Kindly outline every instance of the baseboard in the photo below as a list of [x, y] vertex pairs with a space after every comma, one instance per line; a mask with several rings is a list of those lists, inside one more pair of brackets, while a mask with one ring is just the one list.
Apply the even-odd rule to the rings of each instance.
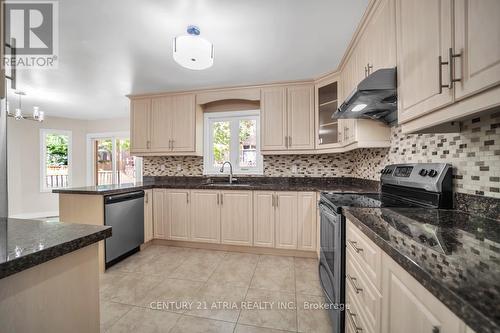
[[26, 213], [9, 215], [9, 218], [28, 219], [37, 219], [51, 217], [55, 217], [59, 216], [59, 212], [57, 211], [51, 211], [47, 212], [42, 212]]
[[221, 244], [206, 243], [183, 241], [155, 239], [147, 243], [154, 245], [161, 245], [182, 247], [204, 249], [224, 251], [235, 252], [239, 252], [257, 254], [271, 255], [288, 256], [308, 258], [317, 258], [317, 254], [316, 251], [293, 250], [270, 248], [246, 246], [229, 245]]

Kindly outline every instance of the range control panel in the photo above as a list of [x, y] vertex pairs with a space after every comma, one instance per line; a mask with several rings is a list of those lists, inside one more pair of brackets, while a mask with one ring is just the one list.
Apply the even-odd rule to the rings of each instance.
[[395, 185], [424, 189], [428, 191], [437, 192], [441, 192], [443, 181], [451, 182], [451, 165], [446, 163], [410, 163], [408, 164], [395, 164], [386, 166], [385, 168], [381, 170], [381, 183]]

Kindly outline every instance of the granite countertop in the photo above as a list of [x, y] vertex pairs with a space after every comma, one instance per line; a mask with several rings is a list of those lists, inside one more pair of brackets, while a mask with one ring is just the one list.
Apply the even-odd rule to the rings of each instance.
[[143, 182], [115, 185], [107, 185], [69, 188], [52, 190], [56, 193], [80, 194], [99, 195], [106, 195], [123, 193], [154, 188], [208, 189], [221, 190], [259, 190], [282, 191], [324, 191], [347, 192], [371, 192], [378, 191], [378, 182], [376, 181], [345, 177], [237, 177], [239, 181], [231, 185], [227, 185], [228, 177], [151, 177]]
[[434, 295], [446, 305], [469, 326], [477, 332], [500, 332], [500, 221], [479, 217], [455, 210], [432, 210], [420, 208], [344, 208], [345, 216]]
[[0, 279], [22, 271], [92, 244], [111, 236], [111, 227], [103, 226], [78, 224], [55, 222], [47, 222], [35, 220], [0, 218]]

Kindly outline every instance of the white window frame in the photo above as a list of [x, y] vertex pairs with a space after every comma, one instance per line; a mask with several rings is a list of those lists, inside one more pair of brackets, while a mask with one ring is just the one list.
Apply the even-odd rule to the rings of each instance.
[[71, 187], [72, 183], [72, 134], [72, 130], [48, 129], [40, 129], [40, 192], [51, 192], [54, 188], [47, 188], [46, 185], [46, 153], [47, 153], [45, 141], [47, 134], [51, 134], [64, 135], [68, 137], [68, 176], [67, 187]]
[[[263, 160], [260, 148], [260, 110], [250, 110], [246, 111], [212, 112], [204, 113], [204, 175], [221, 175], [220, 170], [213, 167], [213, 163], [214, 159], [213, 154], [213, 136], [212, 125], [214, 122], [227, 121], [232, 121], [230, 125], [231, 136], [233, 139], [233, 133], [239, 133], [239, 119], [250, 119], [256, 121], [256, 134], [257, 166], [254, 168], [240, 168], [237, 163], [239, 159], [239, 144], [238, 140], [231, 139], [230, 156], [230, 161], [233, 167], [233, 173], [243, 175], [263, 175]], [[228, 172], [227, 166], [224, 174]]]
[[[95, 184], [94, 176], [95, 172], [95, 168], [93, 150], [93, 140], [107, 138], [112, 139], [112, 149], [114, 153], [116, 150], [116, 139], [125, 138], [130, 138], [130, 132], [123, 131], [125, 132], [112, 132], [90, 133], [86, 134], [87, 148], [87, 169], [86, 180], [87, 186], [94, 186]], [[136, 181], [141, 182], [143, 177], [142, 166], [142, 158], [135, 156], [136, 160]], [[112, 158], [113, 175], [112, 173], [114, 185], [116, 182], [116, 168], [115, 157], [113, 153]]]

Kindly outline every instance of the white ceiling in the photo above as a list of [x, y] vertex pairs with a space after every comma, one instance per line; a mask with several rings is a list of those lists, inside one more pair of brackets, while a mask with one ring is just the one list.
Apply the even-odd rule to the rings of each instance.
[[[367, 0], [107, 0], [60, 0], [59, 4], [60, 40], [59, 69], [19, 71], [18, 89], [28, 93], [23, 102], [27, 110], [31, 105], [38, 105], [50, 116], [89, 119], [121, 117], [128, 115], [128, 101], [125, 94], [181, 90], [198, 88], [261, 83], [312, 78], [336, 68], [367, 5]], [[184, 34], [188, 24], [197, 24], [201, 29], [201, 35], [213, 43], [215, 50], [215, 66], [203, 71], [192, 71], [181, 67], [172, 60], [172, 40], [174, 36]]]

